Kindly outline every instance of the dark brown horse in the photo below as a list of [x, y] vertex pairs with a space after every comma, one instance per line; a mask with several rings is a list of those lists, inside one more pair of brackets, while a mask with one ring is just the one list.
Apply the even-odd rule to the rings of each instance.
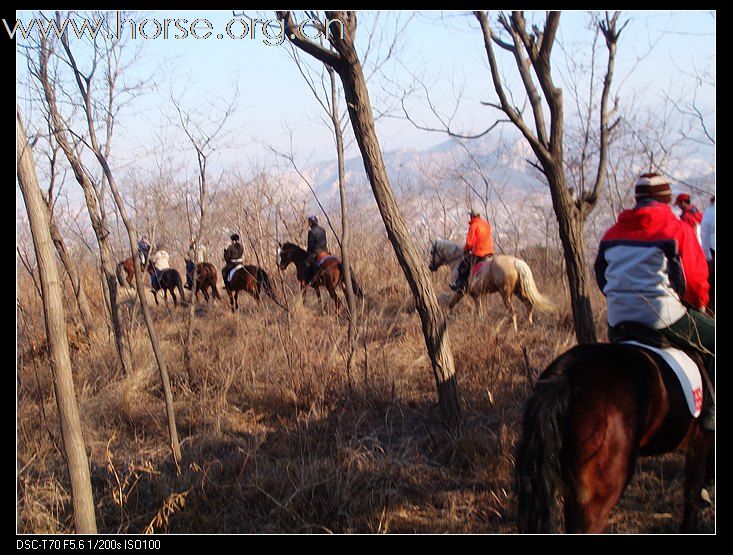
[[170, 268], [159, 271], [152, 264], [147, 263], [147, 270], [151, 277], [151, 285], [153, 292], [156, 305], [159, 305], [157, 294], [158, 291], [162, 289], [164, 293], [164, 300], [167, 305], [167, 293], [170, 292], [174, 303], [174, 307], [178, 305], [176, 294], [176, 290], [180, 291], [181, 298], [181, 302], [185, 304], [185, 298], [180, 274], [177, 270]]
[[[332, 256], [323, 262], [313, 274], [310, 285], [315, 289], [320, 305], [321, 301], [320, 288], [325, 286], [339, 311], [341, 304], [336, 292], [338, 285], [345, 289], [343, 266], [339, 258]], [[299, 246], [292, 243], [287, 242], [279, 245], [277, 253], [277, 258], [280, 269], [284, 271], [292, 262], [295, 266], [297, 278], [300, 284], [301, 292], [304, 298], [307, 285], [306, 278], [308, 273], [306, 264], [307, 252]], [[352, 270], [351, 274], [352, 288], [357, 297], [363, 298], [364, 294]]]
[[229, 297], [231, 306], [233, 311], [238, 309], [238, 293], [243, 290], [252, 295], [259, 305], [262, 290], [279, 306], [284, 309], [286, 308], [279, 301], [270, 281], [268, 274], [261, 268], [251, 265], [245, 265], [237, 270], [232, 277], [231, 282], [227, 282], [226, 270], [222, 268], [222, 273], [225, 289]]
[[215, 268], [212, 264], [204, 262], [198, 264], [196, 285], [195, 292], [196, 299], [198, 302], [198, 293], [201, 292], [204, 296], [207, 303], [209, 302], [209, 296], [208, 291], [210, 288], [212, 296], [216, 299], [221, 300], [221, 297], [217, 289], [217, 285], [218, 275]]
[[657, 355], [637, 346], [621, 344], [588, 344], [575, 347], [553, 361], [540, 377], [525, 407], [522, 437], [517, 449], [516, 482], [518, 498], [518, 530], [524, 533], [555, 531], [555, 499], [559, 489], [563, 495], [565, 531], [580, 533], [600, 533], [605, 529], [609, 515], [631, 479], [638, 456], [659, 455], [686, 447], [684, 532], [696, 529], [700, 508], [700, 495], [704, 478], [705, 462], [713, 440], [713, 433], [704, 431], [690, 413], [680, 384], [673, 372]]

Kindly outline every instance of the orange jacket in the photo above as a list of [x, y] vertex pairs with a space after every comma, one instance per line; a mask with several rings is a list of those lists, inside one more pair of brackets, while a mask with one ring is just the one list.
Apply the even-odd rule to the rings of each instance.
[[491, 228], [489, 223], [480, 217], [476, 216], [471, 219], [465, 244], [464, 251], [471, 251], [474, 256], [481, 257], [494, 253], [493, 243], [491, 235]]

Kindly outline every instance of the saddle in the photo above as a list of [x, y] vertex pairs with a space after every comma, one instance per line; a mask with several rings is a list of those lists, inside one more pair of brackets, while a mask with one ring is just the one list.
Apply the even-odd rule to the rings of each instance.
[[231, 281], [233, 277], [237, 270], [238, 270], [244, 267], [241, 263], [238, 263], [228, 272], [226, 278], [227, 284], [231, 283]]
[[624, 322], [609, 328], [608, 335], [611, 343], [616, 343], [634, 345], [657, 355], [656, 359], [662, 361], [675, 375], [683, 391], [690, 413], [695, 418], [699, 416], [703, 405], [703, 397], [702, 372], [706, 371], [703, 365], [702, 357], [698, 356], [696, 352], [689, 353], [677, 347], [668, 339], [656, 330], [635, 322]]
[[484, 266], [491, 263], [493, 259], [493, 255], [488, 255], [483, 257], [477, 262], [475, 263], [471, 272], [471, 277], [476, 276], [481, 270]]
[[337, 259], [337, 257], [329, 252], [325, 251], [318, 254], [316, 258], [315, 264], [315, 268], [319, 268], [328, 261], [332, 259]]

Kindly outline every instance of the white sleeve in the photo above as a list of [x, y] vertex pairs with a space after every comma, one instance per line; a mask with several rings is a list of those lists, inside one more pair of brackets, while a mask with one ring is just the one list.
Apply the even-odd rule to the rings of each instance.
[[715, 214], [714, 207], [710, 207], [704, 212], [703, 219], [701, 226], [701, 230], [702, 248], [707, 259], [710, 260], [711, 256], [710, 249], [715, 249]]

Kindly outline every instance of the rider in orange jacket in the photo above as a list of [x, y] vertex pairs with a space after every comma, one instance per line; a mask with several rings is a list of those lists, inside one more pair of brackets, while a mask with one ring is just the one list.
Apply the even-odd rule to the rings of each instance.
[[458, 280], [456, 284], [450, 287], [455, 291], [459, 291], [466, 292], [465, 287], [468, 282], [468, 278], [471, 270], [475, 264], [492, 256], [494, 252], [490, 223], [480, 217], [480, 213], [476, 210], [472, 208], [470, 215], [469, 229], [464, 247], [464, 257], [458, 269]]

